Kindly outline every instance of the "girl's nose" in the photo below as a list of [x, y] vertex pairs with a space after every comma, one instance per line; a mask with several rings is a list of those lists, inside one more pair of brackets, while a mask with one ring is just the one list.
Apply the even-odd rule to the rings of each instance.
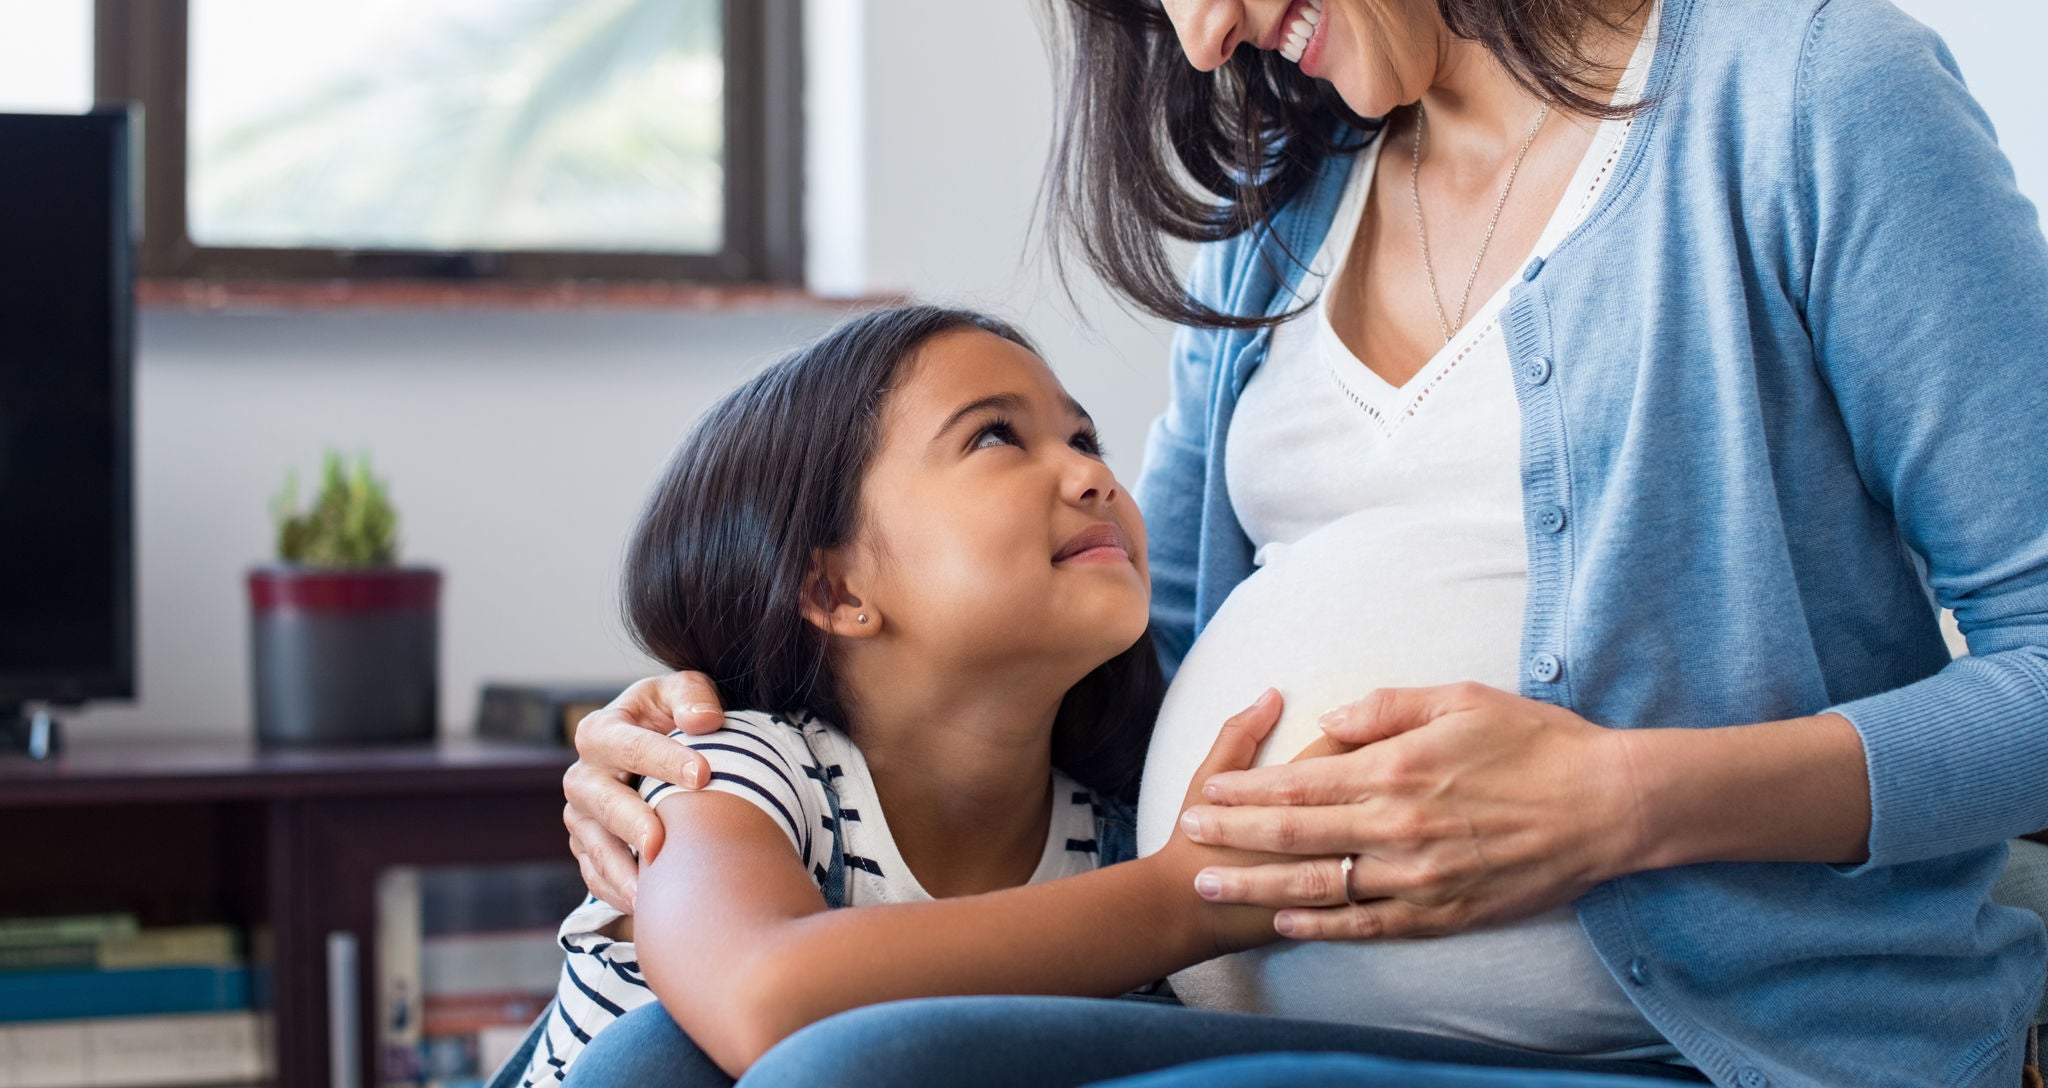
[[1212, 71], [1222, 66], [1245, 37], [1243, 4], [1238, 0], [1166, 0], [1164, 7], [1177, 32], [1184, 50], [1191, 64], [1202, 72]]
[[1118, 481], [1105, 463], [1091, 457], [1076, 454], [1076, 459], [1067, 477], [1064, 489], [1070, 501], [1079, 506], [1105, 505], [1116, 501], [1119, 495]]

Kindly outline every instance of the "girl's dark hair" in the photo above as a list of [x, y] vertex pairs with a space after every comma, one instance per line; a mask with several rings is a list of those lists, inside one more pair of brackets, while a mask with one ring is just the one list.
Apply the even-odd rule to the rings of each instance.
[[[860, 526], [860, 487], [878, 446], [883, 406], [904, 363], [931, 339], [950, 331], [979, 329], [1036, 351], [1014, 327], [981, 314], [928, 306], [907, 306], [855, 317], [771, 366], [714, 405], [673, 455], [632, 533], [622, 578], [624, 617], [640, 648], [669, 668], [707, 673], [726, 707], [787, 714], [807, 711], [850, 730], [845, 697], [834, 671], [828, 637], [800, 613], [816, 551], [848, 544]], [[1105, 794], [1131, 800], [1164, 686], [1149, 633], [1069, 690], [1059, 709], [1052, 740], [1052, 761], [1079, 782]]]
[[[1062, 24], [1068, 77], [1046, 186], [1062, 273], [1073, 254], [1139, 308], [1177, 324], [1214, 328], [1257, 328], [1290, 317], [1230, 314], [1188, 296], [1165, 242], [1169, 238], [1199, 243], [1231, 238], [1264, 223], [1312, 180], [1330, 156], [1357, 151], [1382, 122], [1357, 116], [1329, 84], [1310, 78], [1277, 53], [1241, 45], [1221, 68], [1206, 74], [1190, 65], [1159, 0], [1052, 0], [1054, 25]], [[1483, 45], [1523, 89], [1557, 108], [1595, 118], [1624, 116], [1637, 108], [1597, 98], [1603, 66], [1580, 45], [1589, 24], [1620, 28], [1613, 0], [1436, 0], [1449, 32]]]

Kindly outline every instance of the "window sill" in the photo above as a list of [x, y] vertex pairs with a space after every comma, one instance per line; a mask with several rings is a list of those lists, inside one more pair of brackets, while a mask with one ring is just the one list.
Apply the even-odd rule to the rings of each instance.
[[608, 309], [699, 311], [715, 312], [797, 307], [852, 309], [902, 302], [901, 296], [823, 297], [796, 287], [776, 285], [721, 285], [662, 282], [452, 280], [307, 280], [219, 281], [151, 278], [137, 281], [136, 301], [144, 309], [225, 312], [376, 309], [383, 310], [551, 310]]

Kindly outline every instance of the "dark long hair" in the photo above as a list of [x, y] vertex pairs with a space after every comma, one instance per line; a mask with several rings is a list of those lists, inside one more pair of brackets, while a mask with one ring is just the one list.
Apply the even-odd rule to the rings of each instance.
[[[1214, 328], [1257, 328], [1286, 318], [1225, 313], [1187, 294], [1167, 247], [1167, 238], [1200, 243], [1232, 238], [1261, 224], [1303, 190], [1330, 156], [1357, 151], [1382, 122], [1356, 115], [1329, 84], [1310, 78], [1278, 54], [1242, 45], [1216, 72], [1202, 73], [1190, 65], [1158, 0], [1052, 0], [1055, 47], [1069, 67], [1046, 187], [1062, 275], [1074, 255], [1140, 309], [1178, 324]], [[1634, 108], [1597, 98], [1603, 65], [1585, 53], [1580, 38], [1589, 24], [1620, 28], [1612, 0], [1436, 0], [1449, 32], [1485, 46], [1521, 88], [1560, 109], [1599, 119], [1629, 114]]]
[[[858, 530], [861, 484], [878, 446], [882, 408], [904, 363], [926, 342], [949, 331], [979, 329], [1036, 351], [1017, 329], [980, 313], [909, 305], [857, 316], [774, 364], [714, 405], [674, 453], [632, 533], [623, 572], [622, 598], [626, 624], [643, 650], [670, 669], [706, 672], [726, 707], [786, 714], [807, 711], [845, 728], [853, 728], [825, 634], [802, 616], [801, 605], [816, 551], [846, 545]], [[1076, 780], [1106, 795], [1131, 800], [1164, 686], [1149, 633], [1071, 688], [1059, 708], [1052, 739], [1052, 761]]]

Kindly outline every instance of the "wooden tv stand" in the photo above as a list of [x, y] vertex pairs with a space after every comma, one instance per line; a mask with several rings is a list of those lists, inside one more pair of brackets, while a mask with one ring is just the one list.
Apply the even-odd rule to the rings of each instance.
[[[565, 749], [444, 740], [437, 745], [312, 752], [268, 751], [237, 743], [78, 743], [48, 761], [0, 758], [0, 817], [9, 827], [7, 865], [0, 865], [0, 917], [132, 911], [147, 925], [227, 923], [270, 932], [277, 1085], [367, 1088], [375, 1083], [375, 888], [380, 871], [396, 865], [468, 865], [571, 860], [561, 819], [561, 777], [574, 755]], [[354, 977], [330, 978], [330, 944], [354, 949]], [[353, 996], [354, 1010], [330, 1007], [329, 992]]]

